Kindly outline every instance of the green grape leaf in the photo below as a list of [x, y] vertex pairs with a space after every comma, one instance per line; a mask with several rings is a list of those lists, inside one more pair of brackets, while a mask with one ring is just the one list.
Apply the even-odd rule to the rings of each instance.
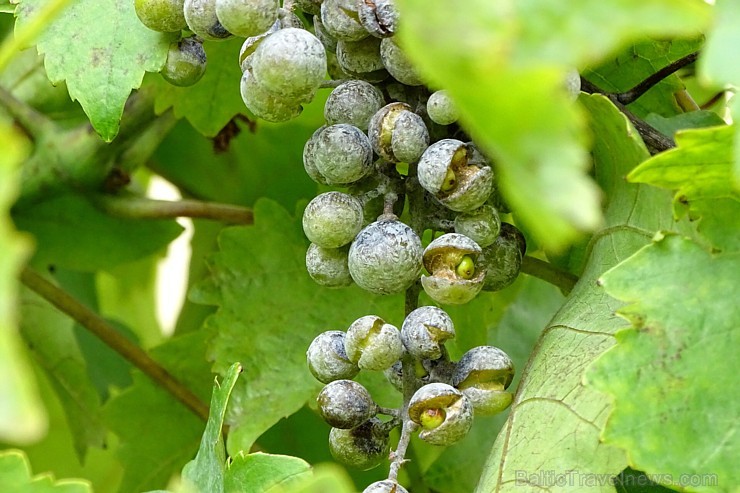
[[725, 125], [725, 121], [712, 111], [701, 110], [682, 113], [667, 118], [652, 112], [645, 117], [646, 122], [667, 136], [674, 137], [679, 130], [687, 130], [695, 128], [701, 128]]
[[194, 128], [206, 136], [213, 137], [234, 117], [239, 114], [246, 114], [247, 110], [240, 96], [240, 82], [242, 74], [238, 62], [238, 55], [242, 41], [239, 37], [224, 41], [204, 43], [207, 59], [207, 69], [202, 79], [192, 86], [186, 87], [176, 87], [166, 82], [163, 78], [156, 76], [154, 84], [157, 90], [154, 110], [159, 114], [171, 107], [178, 118], [184, 117], [192, 124]]
[[255, 205], [255, 222], [253, 226], [225, 228], [219, 237], [220, 251], [211, 258], [211, 277], [196, 287], [190, 294], [192, 301], [219, 306], [217, 312], [206, 321], [205, 328], [213, 334], [209, 355], [216, 371], [223, 372], [235, 361], [241, 362], [244, 368], [243, 375], [232, 394], [227, 421], [231, 427], [226, 447], [233, 455], [249, 448], [257, 438], [281, 418], [297, 411], [310, 399], [314, 399], [322, 386], [312, 376], [306, 366], [305, 353], [314, 337], [325, 330], [345, 330], [355, 319], [368, 314], [377, 314], [397, 326], [402, 322], [402, 301], [400, 296], [371, 296], [357, 287], [335, 290], [320, 287], [309, 277], [305, 269], [305, 253], [309, 243], [303, 235], [300, 221], [272, 201], [260, 199]]
[[196, 457], [183, 468], [182, 474], [183, 488], [187, 491], [206, 493], [224, 493], [224, 475], [226, 468], [226, 457], [222, 434], [227, 405], [239, 375], [242, 369], [240, 363], [234, 363], [227, 369], [222, 382], [216, 380], [211, 399], [209, 416]]
[[96, 273], [97, 294], [100, 306], [99, 310], [102, 315], [117, 322], [129, 327], [134, 331], [142, 347], [152, 347], [162, 342], [163, 335], [156, 313], [156, 303], [157, 265], [161, 258], [161, 255], [153, 255]]
[[[583, 76], [603, 90], [617, 93], [629, 90], [649, 76], [664, 67], [700, 49], [702, 45], [702, 39], [693, 39], [689, 40], [653, 40], [640, 42], [625, 49], [614, 58], [587, 70]], [[673, 74], [663, 79], [629, 105], [630, 112], [642, 117], [654, 113], [667, 117], [694, 113], [683, 113], [674, 96], [677, 91], [683, 89], [683, 84], [677, 75]]]
[[615, 402], [603, 433], [604, 442], [626, 449], [631, 465], [655, 476], [663, 484], [699, 492], [735, 491], [740, 481], [736, 458], [740, 455], [740, 442], [737, 431], [740, 426], [740, 402], [731, 396], [740, 395], [740, 385], [736, 377], [740, 367], [735, 351], [740, 344], [740, 311], [735, 298], [727, 293], [737, 293], [739, 288], [740, 256], [738, 252], [711, 255], [691, 240], [677, 235], [666, 235], [602, 276], [601, 282], [609, 294], [627, 303], [618, 312], [635, 327], [617, 333], [617, 344], [592, 365], [586, 377], [594, 387], [609, 394]]
[[[589, 110], [592, 132], [596, 136], [592, 152], [596, 172], [595, 179], [611, 200], [605, 205], [605, 226], [592, 239], [588, 247], [588, 261], [578, 283], [543, 332], [525, 368], [521, 369], [521, 380], [506, 423], [494, 444], [476, 491], [533, 491], [542, 487], [552, 492], [571, 491], [574, 485], [567, 480], [563, 485], [554, 479], [575, 470], [585, 478], [614, 477], [627, 466], [627, 461], [621, 449], [601, 443], [599, 435], [609, 408], [608, 397], [582, 384], [582, 378], [589, 363], [614, 344], [614, 332], [622, 326], [621, 320], [613, 314], [619, 304], [594, 283], [603, 272], [629, 256], [648, 242], [656, 230], [670, 229], [675, 226], [670, 209], [670, 197], [663, 191], [642, 185], [629, 184], [622, 178], [630, 169], [648, 156], [645, 146], [625, 117], [603, 96], [581, 96], [581, 103]], [[593, 491], [615, 491], [607, 485]]]
[[[732, 48], [740, 42], [740, 9], [736, 3], [731, 0], [717, 0], [715, 4], [715, 22], [712, 30], [708, 35], [706, 46], [698, 62], [698, 72], [702, 81], [707, 84], [722, 88], [730, 86], [736, 88], [740, 87], [740, 68], [736, 62], [736, 55]], [[740, 149], [736, 148], [733, 155], [731, 177], [736, 187], [740, 187]], [[740, 116], [740, 107], [735, 100], [731, 105], [732, 115], [736, 122]]]
[[29, 463], [25, 454], [19, 450], [0, 451], [0, 483], [3, 493], [93, 493], [90, 485], [86, 480], [68, 479], [57, 481], [49, 474], [44, 474], [32, 477]]
[[[106, 424], [121, 439], [118, 454], [125, 469], [119, 493], [136, 493], [165, 486], [173, 473], [178, 472], [197, 452], [203, 431], [203, 422], [165, 390], [140, 373], [135, 373], [132, 386], [109, 400], [104, 407], [103, 416]], [[208, 395], [213, 382], [205, 357], [205, 333], [195, 332], [170, 339], [162, 345], [153, 349], [151, 355], [182, 383], [202, 398]]]
[[[89, 329], [75, 322], [72, 329], [81, 355], [84, 359], [88, 379], [96, 390], [102, 403], [108, 399], [111, 388], [122, 389], [131, 385], [131, 363], [120, 356], [109, 346], [101, 341]], [[55, 267], [53, 276], [59, 284], [61, 288], [80, 302], [95, 312], [100, 313], [98, 302], [98, 294], [95, 283], [95, 275], [91, 273], [75, 271], [68, 271]], [[139, 344], [137, 337], [129, 328], [115, 321], [106, 320], [111, 326], [135, 344]]]
[[674, 490], [667, 489], [651, 480], [644, 472], [634, 470], [628, 467], [617, 476], [614, 480], [614, 485], [617, 493], [669, 493]]
[[25, 208], [14, 215], [17, 227], [34, 235], [38, 243], [34, 262], [61, 266], [74, 270], [92, 271], [109, 268], [150, 255], [160, 250], [181, 233], [182, 228], [173, 220], [144, 221], [112, 217], [100, 211], [82, 196], [69, 194], [50, 199], [35, 205]]
[[279, 487], [274, 490], [270, 490], [270, 493], [324, 493], [328, 492], [335, 493], [355, 493], [356, 489], [347, 475], [342, 469], [335, 464], [320, 464], [313, 470], [313, 474], [299, 482]]
[[34, 293], [26, 289], [22, 294], [20, 307], [21, 311], [21, 333], [32, 354], [39, 365], [46, 373], [64, 409], [77, 453], [80, 459], [84, 458], [88, 446], [103, 447], [105, 438], [105, 430], [101, 417], [101, 405], [98, 391], [88, 377], [88, 368], [74, 332], [74, 321]]
[[180, 122], [168, 136], [158, 150], [152, 165], [156, 172], [192, 195], [205, 199], [250, 206], [260, 197], [272, 198], [291, 210], [299, 199], [311, 199], [316, 193], [317, 186], [302, 169], [302, 152], [304, 144], [318, 127], [324, 124], [322, 98], [316, 98], [298, 118], [280, 125], [259, 121], [252, 123], [253, 127], [240, 123], [241, 133], [230, 141], [228, 150], [215, 154], [212, 140], [204, 138], [185, 122]]
[[[65, 81], [71, 98], [80, 102], [93, 127], [104, 140], [110, 141], [117, 135], [124, 105], [132, 90], [138, 88], [141, 84], [145, 71], [158, 72], [165, 61], [172, 35], [159, 33], [146, 28], [136, 16], [133, 2], [124, 0], [80, 0], [73, 2], [41, 32], [37, 46], [39, 53], [45, 55], [45, 65], [49, 79], [54, 83]], [[17, 18], [16, 30], [33, 21], [35, 14], [51, 0], [22, 0], [17, 7]]]
[[287, 489], [294, 486], [312, 475], [310, 465], [300, 458], [280, 455], [275, 455], [259, 453], [244, 455], [242, 454], [232, 457], [224, 478], [224, 492], [229, 493], [238, 493], [246, 491], [257, 493], [275, 493], [276, 490]]
[[572, 15], [572, 4], [542, 0], [495, 2], [476, 0], [467, 3], [465, 9], [449, 9], [446, 4], [431, 5], [422, 0], [398, 1], [404, 21], [399, 35], [409, 55], [430, 84], [447, 89], [460, 108], [462, 125], [494, 160], [502, 194], [523, 224], [543, 246], [560, 251], [576, 238], [579, 231], [593, 231], [601, 224], [600, 199], [595, 186], [586, 175], [588, 160], [583, 116], [569, 101], [562, 86], [567, 69], [597, 61], [622, 45], [641, 36], [694, 34], [708, 22], [709, 7], [701, 1], [654, 0], [641, 2], [625, 0], [616, 3], [588, 2], [579, 4], [578, 16]]
[[720, 87], [730, 84], [740, 88], [740, 66], [733, 62], [736, 58], [736, 52], [731, 48], [740, 44], [740, 9], [736, 3], [731, 0], [716, 0], [714, 10], [714, 25], [707, 37], [706, 45], [698, 64], [700, 74], [707, 83]]
[[674, 203], [677, 216], [682, 216], [687, 212], [693, 217], [701, 217], [698, 229], [717, 249], [729, 251], [740, 251], [740, 187], [734, 187], [731, 176], [732, 172], [735, 137], [737, 130], [732, 126], [722, 126], [681, 132], [676, 135], [677, 148], [655, 156], [634, 169], [627, 177], [631, 181], [677, 190]]
[[8, 440], [12, 442], [23, 442], [37, 440], [44, 431], [45, 425], [45, 417], [33, 379], [28, 377], [31, 373], [31, 368], [22, 351], [22, 343], [17, 331], [17, 277], [23, 263], [30, 252], [31, 245], [27, 237], [16, 232], [8, 212], [18, 192], [17, 166], [27, 152], [26, 143], [19, 132], [0, 122], [0, 173], [0, 251], [4, 253], [0, 257], [0, 440]]

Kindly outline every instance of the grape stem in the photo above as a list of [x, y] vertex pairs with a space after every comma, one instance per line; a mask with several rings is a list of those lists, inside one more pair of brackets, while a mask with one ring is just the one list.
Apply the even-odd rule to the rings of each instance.
[[[409, 403], [418, 386], [415, 376], [413, 357], [408, 353], [404, 353], [402, 360], [403, 405], [401, 413], [401, 417], [403, 422], [401, 434], [396, 450], [392, 452], [390, 457], [391, 461], [388, 479], [396, 481], [400, 468], [406, 461], [405, 456], [410, 442], [411, 436], [417, 429], [418, 425], [410, 420], [408, 412]], [[415, 303], [418, 299], [418, 291], [413, 292], [411, 287], [406, 292], [406, 308], [409, 309], [409, 298], [413, 299]]]
[[578, 277], [566, 271], [560, 269], [549, 263], [534, 257], [528, 256], [524, 256], [522, 260], [521, 272], [543, 280], [559, 288], [567, 296], [578, 281]]
[[378, 406], [377, 412], [384, 415], [391, 416], [397, 419], [400, 415], [400, 409], [381, 407], [383, 406]]
[[194, 200], [184, 200], [174, 201], [156, 200], [143, 197], [105, 195], [101, 194], [92, 197], [94, 204], [106, 213], [119, 217], [138, 219], [165, 219], [181, 217], [185, 217], [209, 219], [233, 224], [252, 225], [254, 220], [253, 213], [251, 209], [235, 205]]
[[343, 83], [347, 82], [350, 79], [339, 79], [335, 80], [331, 79], [329, 80], [322, 80], [319, 86], [319, 89], [323, 89], [328, 88], [333, 89], [337, 87]]
[[184, 405], [203, 421], [207, 421], [209, 413], [209, 407], [197, 396], [180, 382], [163, 367], [155, 361], [139, 347], [130, 341], [101, 317], [63, 290], [53, 284], [29, 268], [25, 268], [20, 275], [21, 282], [50, 303], [63, 313], [67, 315], [140, 370]]

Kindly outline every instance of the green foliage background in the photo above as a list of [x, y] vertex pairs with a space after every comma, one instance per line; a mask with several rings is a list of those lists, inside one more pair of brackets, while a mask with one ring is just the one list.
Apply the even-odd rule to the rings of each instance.
[[[239, 40], [205, 43], [209, 65], [204, 79], [191, 88], [172, 88], [158, 74], [171, 38], [142, 27], [129, 0], [0, 0], [0, 321], [0, 492], [140, 492], [144, 491], [353, 492], [387, 475], [385, 467], [358, 473], [333, 463], [326, 442], [329, 429], [311, 407], [320, 386], [305, 369], [305, 349], [318, 332], [345, 329], [354, 319], [372, 312], [397, 325], [403, 321], [403, 297], [373, 297], [355, 287], [337, 291], [318, 287], [306, 274], [303, 262], [307, 242], [299, 226], [302, 208], [319, 190], [301, 168], [303, 144], [323, 122], [324, 89], [296, 120], [278, 126], [254, 120], [240, 101]], [[528, 252], [580, 278], [569, 294], [535, 277], [522, 275], [512, 287], [449, 310], [459, 335], [449, 348], [454, 359], [475, 345], [493, 344], [509, 352], [517, 367], [515, 403], [503, 416], [477, 419], [472, 432], [460, 443], [442, 450], [414, 440], [400, 480], [415, 492], [460, 493], [502, 491], [740, 491], [740, 390], [737, 351], [740, 341], [740, 153], [737, 148], [737, 97], [702, 110], [685, 105], [688, 93], [699, 103], [740, 85], [740, 6], [730, 0], [634, 0], [559, 2], [544, 0], [467, 0], [461, 8], [445, 2], [397, 0], [403, 18], [399, 39], [431, 88], [447, 88], [460, 107], [462, 125], [494, 159], [498, 184], [528, 240]], [[124, 197], [140, 197], [154, 174], [167, 179], [187, 198], [247, 207], [255, 214], [252, 226], [194, 219], [188, 293], [172, 336], [163, 334], [155, 317], [156, 264], [183, 229], [175, 220], [122, 217], [100, 191], [130, 177]], [[17, 281], [28, 266], [85, 304], [212, 406], [207, 424], [115, 352]], [[700, 57], [690, 68], [666, 77], [626, 109], [675, 140], [676, 147], [653, 156], [623, 111], [604, 95], [583, 93], [574, 104], [559, 86], [573, 67], [603, 91], [624, 92], [663, 67], [695, 51]], [[398, 405], [398, 397], [380, 375], [359, 376], [382, 406]], [[214, 142], [235, 129], [240, 130], [219, 153]], [[225, 444], [220, 432], [223, 422], [230, 426]]]

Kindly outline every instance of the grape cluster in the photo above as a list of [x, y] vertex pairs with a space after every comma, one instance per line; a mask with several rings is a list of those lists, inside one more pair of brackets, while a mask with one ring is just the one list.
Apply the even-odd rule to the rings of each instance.
[[[492, 161], [459, 127], [457, 106], [445, 89], [430, 90], [395, 38], [400, 19], [393, 0], [285, 0], [281, 6], [279, 0], [136, 0], [136, 11], [145, 26], [164, 32], [185, 32], [185, 37], [173, 45], [161, 75], [176, 85], [195, 83], [206, 68], [202, 40], [218, 40], [234, 35], [246, 38], [237, 57], [242, 73], [240, 92], [246, 107], [256, 117], [277, 123], [296, 118], [321, 88], [332, 88], [324, 107], [325, 124], [315, 131], [303, 148], [303, 166], [308, 176], [326, 191], [312, 199], [303, 213], [302, 227], [310, 243], [306, 255], [306, 269], [313, 280], [324, 287], [339, 288], [355, 284], [372, 293], [384, 295], [408, 291], [416, 299], [419, 285], [436, 304], [465, 304], [482, 292], [505, 289], [517, 278], [526, 249], [524, 235], [513, 225], [501, 220], [500, 214], [511, 212], [498, 193]], [[509, 407], [513, 395], [507, 391], [515, 372], [511, 360], [502, 350], [488, 345], [470, 349], [458, 362], [451, 361], [443, 344], [456, 336], [451, 318], [440, 307], [424, 306], [409, 312], [399, 329], [374, 314], [359, 318], [345, 331], [331, 330], [317, 336], [306, 352], [310, 371], [325, 386], [318, 397], [318, 411], [332, 427], [329, 438], [331, 452], [338, 461], [362, 469], [374, 468], [390, 455], [389, 432], [401, 425], [403, 438], [418, 430], [421, 439], [435, 445], [448, 445], [462, 438], [471, 427], [473, 415], [493, 415]], [[379, 371], [405, 396], [400, 410], [379, 407], [365, 388], [352, 379], [362, 370]], [[396, 480], [397, 468], [403, 461], [404, 447], [399, 443], [388, 479], [368, 485], [364, 493], [406, 493]], [[577, 96], [580, 80], [575, 70], [564, 82], [563, 90]]]
[[[399, 329], [376, 315], [364, 316], [354, 321], [346, 331], [333, 330], [322, 333], [313, 340], [307, 351], [308, 367], [315, 378], [325, 384], [317, 399], [319, 413], [332, 428], [329, 435], [330, 452], [337, 461], [365, 470], [377, 466], [390, 454], [389, 434], [392, 429], [403, 424], [419, 431], [419, 438], [433, 445], [449, 445], [463, 438], [470, 429], [474, 415], [493, 415], [506, 409], [512, 401], [512, 394], [507, 391], [514, 374], [513, 363], [504, 351], [492, 346], [480, 346], [469, 350], [457, 362], [451, 361], [444, 344], [456, 335], [453, 322], [445, 311], [435, 306], [423, 306], [412, 311], [405, 319]], [[378, 406], [366, 388], [352, 379], [362, 370], [383, 372], [390, 383], [400, 391], [411, 396], [402, 409], [389, 409]], [[364, 493], [379, 491], [406, 491], [392, 478], [368, 486]], [[381, 488], [395, 486], [396, 490]], [[389, 417], [381, 420], [379, 414]]]

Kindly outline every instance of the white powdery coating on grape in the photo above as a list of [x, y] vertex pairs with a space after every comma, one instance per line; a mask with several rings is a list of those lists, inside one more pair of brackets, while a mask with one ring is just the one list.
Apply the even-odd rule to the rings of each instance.
[[216, 13], [219, 20], [224, 27], [230, 32], [238, 36], [248, 37], [257, 35], [270, 28], [278, 18], [279, 0], [216, 0]]
[[320, 15], [318, 15], [313, 18], [314, 24], [314, 31], [316, 36], [322, 43], [327, 51], [334, 53], [336, 50], [337, 44], [337, 40], [327, 32], [321, 21]]
[[452, 381], [453, 386], [458, 386], [474, 372], [482, 372], [490, 370], [499, 370], [503, 373], [509, 373], [508, 382], [503, 386], [502, 390], [508, 388], [514, 373], [514, 364], [508, 355], [502, 350], [494, 346], [477, 346], [469, 350], [460, 358], [453, 374]]
[[312, 243], [309, 247], [306, 254], [306, 265], [307, 271], [312, 279], [319, 284], [326, 287], [334, 288], [347, 286], [353, 283], [348, 266], [348, 250], [341, 248], [324, 248]]
[[362, 493], [408, 493], [408, 490], [407, 490], [396, 482], [391, 480], [381, 480], [383, 481], [378, 481], [371, 484], [368, 487], [364, 489]]
[[341, 40], [337, 42], [336, 53], [337, 59], [342, 69], [349, 73], [360, 76], [364, 74], [368, 74], [380, 70], [384, 70], [384, 66], [380, 56], [380, 42], [379, 38], [369, 37], [359, 41], [347, 41]]
[[206, 54], [201, 43], [190, 37], [171, 44], [165, 64], [160, 73], [170, 83], [177, 86], [187, 86], [195, 84], [204, 74], [206, 67]]
[[343, 380], [336, 380], [326, 385], [319, 394], [317, 398], [320, 413], [326, 422], [335, 428], [351, 429], [376, 415], [377, 407], [367, 389], [360, 384], [351, 380]]
[[135, 0], [135, 10], [138, 17], [144, 25], [153, 30], [161, 32], [176, 32], [184, 29], [187, 25], [185, 20], [183, 8], [184, 0]]
[[310, 201], [304, 212], [302, 221], [304, 232], [310, 241], [324, 248], [338, 248], [351, 242], [363, 226], [363, 212], [361, 202], [353, 196], [341, 192], [331, 191], [319, 195]]
[[335, 380], [344, 379], [352, 379], [359, 371], [359, 367], [348, 360], [344, 347], [344, 343], [345, 333], [341, 331], [327, 331], [318, 335], [311, 343], [306, 353], [309, 369], [315, 378], [325, 384]]
[[313, 153], [312, 162], [318, 171], [330, 184], [347, 184], [355, 182], [364, 177], [372, 170], [372, 149], [368, 137], [358, 128], [348, 124], [337, 124], [326, 127], [316, 138], [316, 144], [312, 147]]
[[388, 161], [393, 162], [399, 162], [393, 154], [392, 143], [392, 135], [396, 120], [403, 111], [409, 111], [411, 107], [408, 104], [400, 102], [392, 102], [383, 107], [374, 114], [371, 118], [368, 127], [368, 135], [373, 149], [379, 156]]
[[429, 98], [427, 102], [427, 112], [431, 120], [440, 125], [448, 125], [456, 122], [459, 116], [457, 108], [455, 104], [451, 99], [446, 90], [440, 90], [433, 93]]
[[369, 32], [365, 29], [359, 21], [357, 10], [357, 6], [355, 0], [324, 0], [321, 6], [321, 20], [324, 27], [328, 33], [338, 40], [354, 41], [358, 41], [369, 36]]
[[[479, 254], [483, 251], [478, 244], [468, 237], [462, 234], [456, 233], [447, 233], [432, 241], [425, 249], [423, 255], [425, 266], [434, 256], [443, 255], [447, 252], [452, 250], [461, 252], [460, 256], [467, 254]], [[427, 269], [431, 268], [430, 264]]]
[[399, 330], [395, 326], [386, 323], [378, 317], [373, 315], [369, 315], [360, 318], [351, 324], [347, 331], [345, 339], [345, 350], [350, 361], [357, 363], [361, 370], [380, 371], [389, 368], [400, 359], [403, 353], [403, 346]]
[[[490, 166], [485, 165], [482, 156], [473, 147], [455, 139], [442, 139], [428, 147], [420, 158], [418, 166], [418, 179], [422, 187], [433, 195], [436, 200], [446, 207], [457, 212], [470, 212], [482, 206], [490, 196], [493, 190], [493, 172]], [[455, 170], [451, 168], [455, 154], [462, 146], [466, 146], [468, 160]], [[445, 192], [441, 190], [449, 168], [455, 172], [457, 181], [451, 190]]]
[[326, 55], [323, 45], [315, 36], [306, 30], [294, 28], [286, 28], [275, 32], [262, 41], [256, 49], [252, 63], [252, 71], [256, 80], [264, 90], [273, 94], [291, 98], [299, 98], [303, 101], [310, 101], [318, 88], [326, 73]]
[[245, 71], [241, 80], [240, 90], [243, 101], [248, 109], [256, 116], [267, 121], [274, 122], [284, 122], [296, 117], [301, 113], [302, 109], [298, 101], [287, 98], [278, 97], [263, 90], [261, 86], [257, 84], [251, 72]]
[[329, 446], [332, 456], [339, 462], [360, 470], [368, 470], [378, 465], [389, 456], [389, 436], [378, 432], [377, 428], [382, 424], [378, 418], [371, 418], [370, 420], [351, 430], [344, 430], [337, 428], [332, 428], [329, 435]]
[[423, 275], [421, 279], [421, 283], [425, 293], [438, 303], [447, 304], [463, 304], [467, 303], [476, 297], [478, 293], [482, 290], [484, 277], [485, 276], [481, 275], [474, 279], [469, 280], [463, 279], [450, 279], [446, 277], [430, 276]]
[[324, 115], [327, 123], [332, 124], [346, 123], [355, 126], [361, 130], [366, 131], [372, 117], [384, 104], [383, 96], [379, 89], [367, 82], [358, 80], [351, 80], [337, 86], [330, 94], [325, 104]]
[[387, 70], [395, 79], [404, 84], [414, 86], [423, 84], [415, 69], [401, 49], [396, 43], [394, 38], [384, 38], [380, 45], [380, 55], [384, 65]]
[[502, 229], [500, 235], [495, 239], [494, 243], [483, 249], [483, 253], [479, 258], [479, 265], [486, 273], [484, 285], [484, 289], [491, 291], [497, 291], [503, 289], [513, 283], [517, 278], [521, 268], [522, 254], [515, 236], [507, 231], [502, 223]]
[[325, 185], [328, 184], [326, 180], [318, 170], [315, 164], [315, 148], [318, 136], [327, 126], [321, 126], [312, 134], [311, 138], [309, 138], [304, 146], [303, 155], [303, 159], [304, 169], [310, 178], [317, 183]]
[[349, 267], [351, 275], [357, 284], [364, 289], [377, 294], [394, 294], [407, 289], [420, 275], [422, 268], [422, 246], [419, 238], [410, 227], [395, 219], [381, 219], [369, 225], [360, 232], [352, 244], [349, 255]]
[[501, 223], [498, 213], [494, 207], [489, 205], [484, 205], [470, 213], [463, 214], [459, 214], [455, 217], [454, 224], [455, 232], [462, 234], [472, 239], [481, 247], [485, 247], [493, 243], [499, 235]]
[[392, 132], [391, 145], [392, 150], [395, 157], [399, 162], [413, 163], [417, 162], [429, 145], [430, 139], [428, 130], [422, 118], [418, 115], [410, 111], [403, 111], [397, 118]]
[[425, 150], [418, 163], [418, 177], [420, 185], [430, 193], [436, 196], [440, 191], [455, 152], [461, 147], [465, 145], [462, 141], [454, 139], [442, 139], [432, 144]]
[[377, 37], [389, 37], [394, 35], [397, 27], [399, 15], [395, 5], [395, 0], [374, 0], [372, 1], [362, 1], [358, 2], [358, 12], [360, 21], [367, 31]]
[[475, 269], [473, 277], [468, 279], [459, 276], [455, 269], [465, 255], [471, 255], [475, 263], [482, 249], [476, 242], [464, 235], [456, 233], [447, 233], [432, 241], [425, 250], [423, 256], [423, 263], [430, 275], [428, 276], [423, 275], [421, 281], [423, 289], [431, 298], [440, 303], [447, 304], [463, 304], [472, 300], [482, 290], [485, 274], [485, 270], [479, 267]]
[[437, 427], [430, 429], [422, 429], [419, 438], [433, 445], [449, 445], [463, 438], [471, 428], [473, 419], [473, 409], [472, 404], [464, 394], [448, 384], [435, 382], [423, 386], [417, 390], [410, 400], [408, 410], [410, 419], [421, 425], [421, 416], [426, 410], [439, 409], [444, 410], [444, 421]]
[[193, 33], [206, 40], [218, 40], [227, 38], [231, 35], [220, 23], [216, 14], [216, 4], [215, 0], [185, 0], [183, 8], [185, 18], [187, 25]]
[[404, 320], [401, 330], [401, 336], [403, 344], [409, 353], [417, 359], [439, 359], [442, 355], [442, 346], [445, 341], [455, 337], [454, 325], [448, 314], [440, 308], [432, 306], [423, 306], [412, 311]]

